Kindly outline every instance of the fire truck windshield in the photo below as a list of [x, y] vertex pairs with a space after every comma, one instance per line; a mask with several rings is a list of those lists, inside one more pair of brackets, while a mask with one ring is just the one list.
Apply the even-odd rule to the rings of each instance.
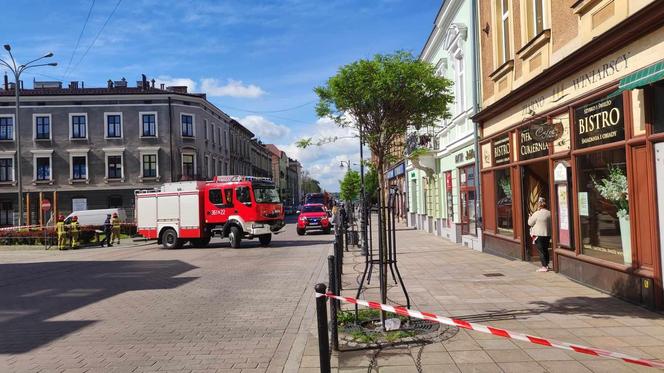
[[254, 192], [254, 196], [256, 203], [280, 203], [280, 199], [278, 194], [276, 190], [273, 186], [262, 186], [254, 185], [253, 188]]

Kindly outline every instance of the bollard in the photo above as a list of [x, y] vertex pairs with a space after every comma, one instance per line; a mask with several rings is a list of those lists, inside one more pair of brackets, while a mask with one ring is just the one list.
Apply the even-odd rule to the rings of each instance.
[[[327, 311], [326, 303], [327, 299], [325, 296], [317, 296], [316, 301], [317, 323], [319, 351], [320, 373], [330, 373], [331, 370], [330, 365], [330, 356], [328, 332]], [[321, 294], [326, 294], [326, 285], [321, 283], [315, 285], [315, 292]]]
[[[332, 341], [332, 348], [335, 352], [339, 350], [338, 343], [338, 334], [337, 317], [337, 313], [340, 308], [340, 300], [330, 299], [330, 318], [331, 324], [330, 337]], [[335, 280], [335, 265], [334, 256], [330, 255], [328, 257], [328, 266], [329, 278], [330, 292], [336, 295], [341, 295], [336, 289]]]

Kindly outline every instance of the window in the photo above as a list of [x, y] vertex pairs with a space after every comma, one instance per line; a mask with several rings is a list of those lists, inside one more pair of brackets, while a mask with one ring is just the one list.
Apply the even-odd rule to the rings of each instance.
[[87, 157], [83, 156], [73, 156], [72, 159], [72, 180], [83, 180], [87, 179]]
[[143, 163], [142, 172], [142, 176], [145, 178], [153, 178], [157, 177], [157, 154], [142, 154], [142, 165]]
[[464, 111], [465, 105], [464, 89], [465, 85], [464, 78], [464, 63], [462, 51], [458, 50], [457, 54], [454, 59], [455, 65], [455, 82], [454, 86], [456, 102], [456, 115], [458, 115]]
[[497, 29], [498, 41], [498, 62], [500, 66], [509, 60], [510, 53], [509, 30], [509, 0], [496, 0], [496, 5], [498, 25]]
[[626, 158], [624, 148], [593, 152], [576, 157], [578, 181], [578, 213], [580, 217], [580, 231], [582, 252], [586, 255], [618, 263], [631, 263], [631, 258], [623, 258], [624, 245], [630, 245], [629, 224], [629, 209], [627, 203], [627, 195], [628, 187], [626, 175]]
[[476, 201], [475, 178], [475, 165], [470, 165], [459, 169], [459, 175], [460, 179], [459, 183], [460, 187], [460, 212], [462, 234], [467, 234], [476, 235]]
[[194, 131], [193, 116], [191, 115], [182, 114], [181, 117], [181, 124], [182, 136], [185, 137], [194, 137]]
[[123, 206], [123, 201], [122, 196], [114, 195], [108, 197], [108, 208], [122, 208]]
[[[208, 140], [210, 136], [209, 135], [209, 126], [208, 121], [206, 118], [204, 121], [204, 134], [205, 140]], [[212, 139], [213, 141], [214, 144], [214, 139]]]
[[526, 3], [527, 19], [528, 25], [527, 23], [528, 40], [532, 39], [539, 34], [545, 29], [544, 14], [544, 0], [528, 0]]
[[182, 154], [182, 173], [183, 177], [192, 178], [193, 178], [194, 174], [195, 166], [194, 162], [195, 156], [194, 154]]
[[35, 127], [35, 139], [40, 140], [50, 140], [51, 136], [50, 125], [51, 118], [50, 115], [46, 116], [39, 115], [34, 117]]
[[497, 207], [497, 233], [505, 235], [512, 236], [513, 234], [512, 198], [512, 189], [510, 168], [498, 170], [494, 174], [495, 180], [495, 184]]
[[228, 188], [229, 189], [224, 189], [224, 196], [226, 204], [226, 206], [231, 207], [233, 206], [233, 193], [232, 189]]
[[157, 132], [156, 113], [140, 113], [141, 123], [141, 137], [157, 137]]
[[70, 114], [71, 130], [71, 139], [87, 139], [87, 115], [83, 114]]
[[209, 201], [213, 204], [219, 205], [223, 204], [222, 197], [221, 189], [210, 189], [209, 192]]
[[276, 189], [272, 186], [260, 186], [254, 185], [254, 198], [257, 203], [280, 203], [279, 195]]
[[35, 179], [39, 181], [51, 180], [51, 157], [36, 157], [36, 175]]
[[210, 163], [211, 161], [214, 162], [214, 159], [210, 160], [210, 157], [206, 155], [205, 157], [204, 155], [204, 161], [205, 177], [208, 178], [211, 176], [211, 170]]
[[5, 116], [0, 118], [0, 140], [10, 140], [10, 141], [14, 139], [14, 120], [13, 116]]
[[0, 226], [7, 226], [14, 225], [14, 220], [13, 218], [14, 214], [13, 205], [11, 201], [2, 201], [0, 204]]
[[236, 188], [236, 196], [238, 201], [242, 203], [251, 203], [251, 199], [249, 187], [240, 187]]
[[122, 121], [121, 114], [107, 114], [106, 117], [107, 129], [106, 134], [107, 138], [122, 138]]
[[122, 179], [122, 155], [113, 155], [111, 156], [107, 156], [107, 179]]
[[0, 182], [7, 182], [12, 181], [14, 180], [13, 163], [13, 158], [0, 158]]

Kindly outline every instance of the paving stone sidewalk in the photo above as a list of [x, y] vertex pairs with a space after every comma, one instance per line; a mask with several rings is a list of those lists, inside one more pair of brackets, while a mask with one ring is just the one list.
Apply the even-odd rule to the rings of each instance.
[[[664, 315], [628, 303], [572, 281], [554, 272], [538, 273], [534, 264], [510, 260], [479, 252], [426, 233], [398, 225], [398, 265], [410, 295], [413, 309], [440, 314], [522, 333], [626, 353], [638, 357], [664, 360]], [[451, 339], [421, 347], [390, 348], [377, 351], [342, 352], [334, 355], [331, 363], [337, 372], [555, 372], [629, 372], [654, 370], [610, 359], [599, 358], [461, 329]], [[364, 267], [364, 259], [356, 252], [345, 255], [343, 295], [355, 297], [358, 275]], [[301, 365], [301, 372], [318, 372], [316, 336], [313, 329]], [[401, 289], [393, 286], [387, 293], [392, 302], [405, 303]], [[373, 282], [362, 298], [379, 301], [378, 291]], [[377, 268], [374, 268], [374, 278], [377, 286]], [[416, 364], [418, 354], [422, 359]]]

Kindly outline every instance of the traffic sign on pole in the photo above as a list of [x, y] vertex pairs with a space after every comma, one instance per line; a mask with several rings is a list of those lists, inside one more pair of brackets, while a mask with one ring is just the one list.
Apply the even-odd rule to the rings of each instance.
[[43, 199], [41, 203], [41, 209], [46, 212], [46, 211], [50, 211], [51, 207], [51, 204], [49, 200], [47, 199]]

